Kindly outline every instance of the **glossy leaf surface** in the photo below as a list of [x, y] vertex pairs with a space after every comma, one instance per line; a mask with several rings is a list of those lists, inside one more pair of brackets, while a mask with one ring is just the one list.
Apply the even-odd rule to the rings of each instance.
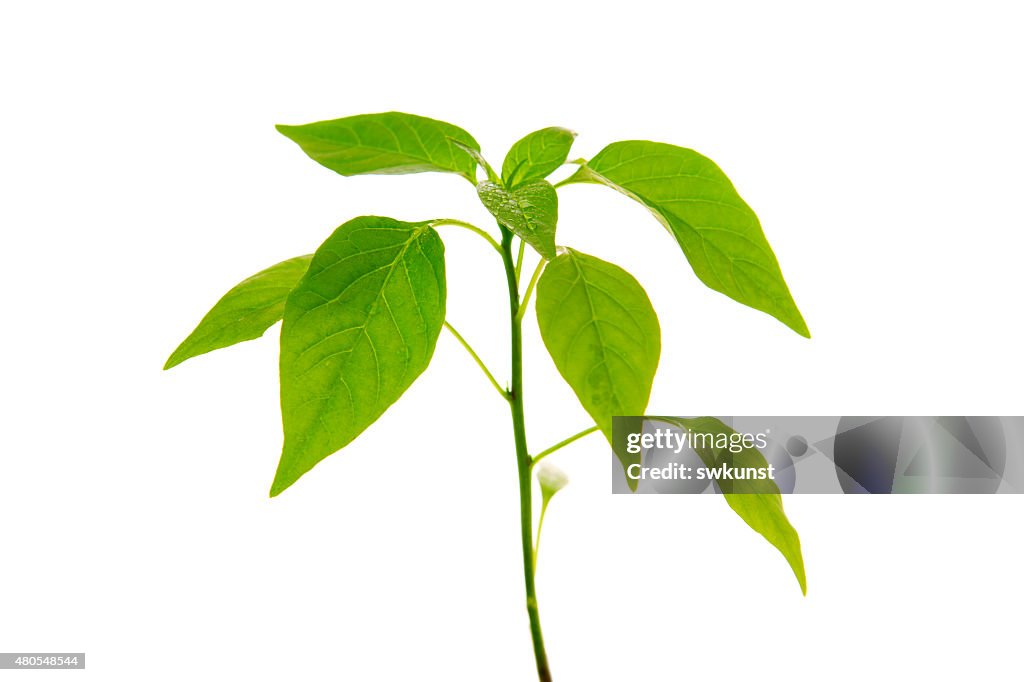
[[491, 214], [501, 223], [533, 247], [545, 258], [550, 260], [556, 256], [555, 234], [557, 223], [558, 202], [556, 190], [545, 180], [537, 180], [510, 191], [493, 182], [481, 182], [477, 188], [479, 198]]

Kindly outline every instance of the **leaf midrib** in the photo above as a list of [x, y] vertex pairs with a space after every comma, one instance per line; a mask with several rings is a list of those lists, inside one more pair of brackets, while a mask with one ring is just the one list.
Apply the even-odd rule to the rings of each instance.
[[[384, 269], [388, 271], [375, 296], [373, 303], [360, 324], [334, 332], [299, 352], [295, 357], [295, 362], [319, 344], [339, 334], [358, 329], [361, 338], [365, 338], [373, 352], [375, 371], [375, 395], [374, 404], [379, 406], [380, 400], [381, 376], [379, 359], [375, 345], [367, 330], [370, 321], [378, 311], [382, 298], [387, 305], [389, 314], [401, 336], [401, 331], [386, 299], [386, 289], [400, 262], [404, 263], [405, 256], [412, 244], [417, 243], [424, 232], [429, 228], [429, 224], [425, 224], [421, 227], [411, 231], [410, 237], [403, 244], [399, 251], [389, 264], [378, 267], [360, 276], [351, 282], [335, 296], [318, 305], [303, 311], [303, 316], [316, 308], [336, 302], [357, 282], [370, 275]], [[352, 347], [326, 355], [301, 373], [295, 379], [301, 378], [328, 359], [340, 355], [348, 355], [354, 351], [358, 341], [352, 343]], [[346, 384], [349, 395], [350, 410], [355, 418], [354, 402]], [[426, 321], [417, 301], [415, 308], [422, 321]], [[389, 246], [367, 252], [362, 252], [356, 255], [393, 248]], [[403, 373], [408, 372], [409, 360], [407, 356]], [[338, 371], [339, 379], [344, 382], [344, 371]], [[333, 267], [342, 259], [327, 267]], [[342, 360], [343, 365], [348, 363]]]

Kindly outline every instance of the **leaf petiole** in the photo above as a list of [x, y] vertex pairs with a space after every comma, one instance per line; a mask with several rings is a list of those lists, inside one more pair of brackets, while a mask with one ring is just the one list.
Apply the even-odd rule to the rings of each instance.
[[500, 254], [503, 253], [500, 244], [487, 232], [481, 228], [464, 221], [453, 219], [439, 219], [431, 222], [430, 227], [437, 227], [447, 225], [461, 227], [471, 231], [482, 237]]
[[545, 457], [587, 435], [596, 431], [600, 428], [596, 425], [594, 425], [569, 437], [546, 449], [532, 457], [532, 464], [535, 465]]
[[[449, 142], [453, 143], [472, 157], [477, 164], [484, 168], [489, 181], [497, 183], [501, 182], [500, 178], [480, 152], [472, 147], [453, 137], [448, 137]], [[474, 186], [478, 183], [473, 182]]]
[[519, 241], [519, 248], [515, 268], [516, 281], [519, 285], [525, 250], [525, 241], [520, 238]]
[[528, 303], [541, 273], [547, 261], [543, 258], [538, 264], [533, 274], [521, 301], [519, 309], [517, 313], [517, 319], [521, 321], [527, 307]]
[[484, 373], [492, 385], [501, 395], [507, 401], [511, 399], [509, 392], [501, 386], [479, 356], [471, 346], [465, 339], [449, 322], [445, 321], [443, 325], [459, 342], [470, 355]]

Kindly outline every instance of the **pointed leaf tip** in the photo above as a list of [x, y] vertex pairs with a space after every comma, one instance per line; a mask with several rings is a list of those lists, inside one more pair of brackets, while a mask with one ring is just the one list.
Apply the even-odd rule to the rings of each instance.
[[757, 216], [741, 197], [727, 176], [714, 162], [693, 150], [657, 142], [633, 140], [610, 143], [562, 184], [578, 182], [605, 184], [647, 207], [676, 240], [697, 277], [708, 287], [752, 308], [771, 315], [800, 335], [809, 338], [810, 333], [784, 279], [777, 259], [765, 236]]

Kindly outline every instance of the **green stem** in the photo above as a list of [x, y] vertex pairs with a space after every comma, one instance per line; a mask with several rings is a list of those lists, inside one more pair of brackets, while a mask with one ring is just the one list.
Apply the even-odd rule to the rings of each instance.
[[521, 273], [525, 252], [525, 241], [520, 238], [518, 255], [516, 261], [515, 270], [517, 285], [520, 281]]
[[488, 232], [478, 227], [467, 222], [455, 219], [439, 219], [431, 222], [429, 226], [434, 227], [448, 225], [461, 227], [471, 231], [482, 237], [500, 254], [502, 253], [502, 247]]
[[550, 500], [550, 497], [545, 497], [542, 502], [541, 510], [537, 527], [535, 547], [534, 546], [533, 562], [534, 570], [536, 573], [536, 569], [541, 539], [542, 530], [548, 504]]
[[469, 343], [465, 339], [446, 319], [443, 324], [449, 331], [460, 343], [469, 354], [484, 373], [490, 382], [506, 401], [510, 398], [509, 392], [503, 388]]
[[532, 458], [532, 463], [535, 464], [547, 456], [564, 447], [585, 436], [598, 430], [598, 426], [594, 425], [571, 436], [544, 450]]
[[520, 496], [521, 537], [527, 608], [538, 675], [540, 682], [552, 682], [540, 624], [535, 585], [532, 509], [532, 460], [528, 452], [525, 429], [523, 398], [522, 357], [522, 330], [519, 312], [520, 302], [512, 245], [513, 234], [502, 226], [502, 254], [508, 287], [511, 329], [511, 377], [510, 403], [517, 460]]
[[540, 275], [546, 263], [546, 260], [542, 259], [535, 269], [530, 281], [524, 294], [516, 317], [521, 321]]

